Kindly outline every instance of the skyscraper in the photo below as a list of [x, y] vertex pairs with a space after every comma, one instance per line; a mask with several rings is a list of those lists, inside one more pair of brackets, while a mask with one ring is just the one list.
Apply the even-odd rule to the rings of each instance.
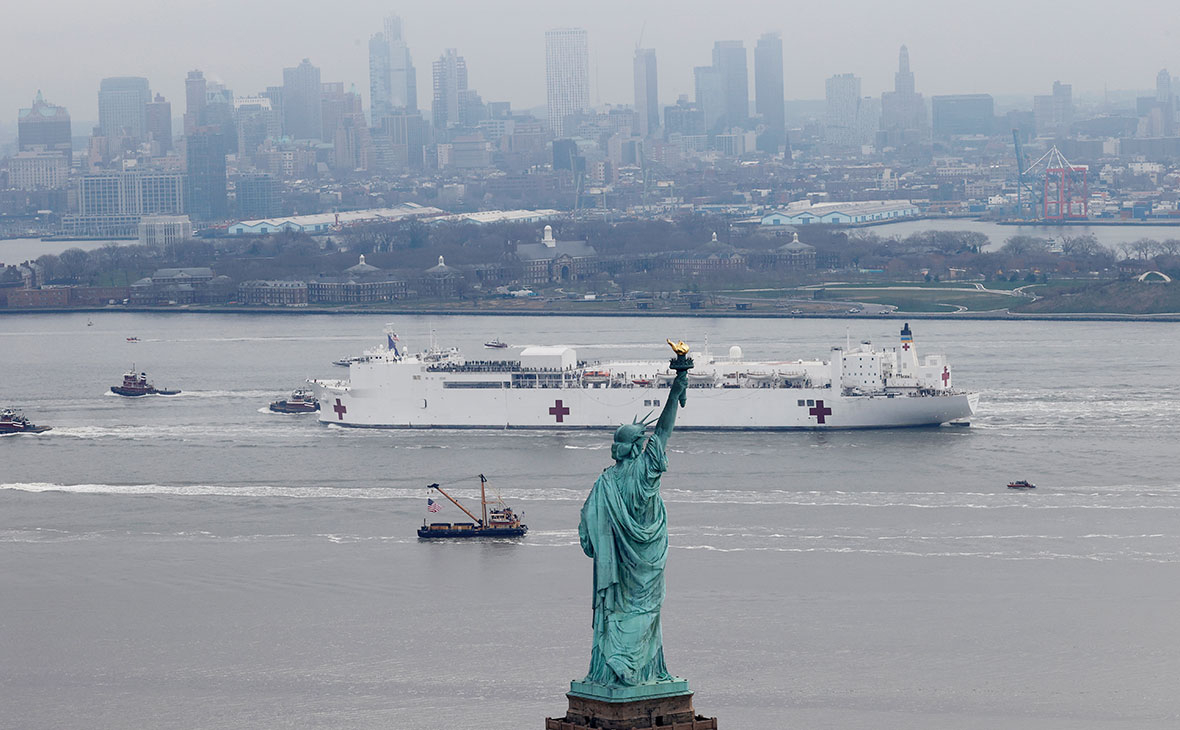
[[716, 67], [711, 66], [694, 67], [695, 106], [700, 110], [704, 125], [704, 131], [710, 134], [718, 132], [724, 124], [725, 116], [725, 99], [722, 75]]
[[207, 128], [199, 128], [186, 137], [186, 191], [188, 200], [187, 211], [194, 220], [211, 221], [224, 219], [228, 216], [225, 145], [220, 131]]
[[746, 51], [741, 41], [716, 41], [713, 50], [713, 66], [720, 73], [724, 103], [724, 116], [723, 123], [725, 128], [746, 126], [749, 118], [749, 91], [747, 57]]
[[825, 141], [831, 144], [841, 146], [854, 146], [860, 144], [858, 124], [860, 102], [861, 79], [850, 72], [827, 78], [826, 83]]
[[391, 60], [389, 44], [383, 32], [371, 36], [369, 43], [370, 103], [370, 121], [373, 126], [377, 126], [381, 118], [393, 113], [392, 98]]
[[[321, 85], [321, 130], [320, 139], [326, 142], [333, 142], [336, 137], [336, 131], [343, 119], [352, 117], [363, 113], [361, 96], [353, 89], [345, 91], [344, 82], [326, 82]], [[353, 125], [351, 119], [348, 124]]]
[[466, 122], [464, 108], [467, 100], [468, 80], [465, 59], [457, 54], [457, 49], [448, 49], [432, 64], [433, 88], [432, 117], [435, 129], [441, 131], [462, 125]]
[[[882, 113], [881, 118], [881, 129], [887, 132], [901, 132], [909, 130], [920, 130], [926, 128], [926, 109], [922, 95], [915, 92], [914, 74], [910, 70], [908, 48], [903, 44], [899, 51], [899, 66], [895, 76], [895, 89], [891, 92], [883, 92], [881, 100]], [[890, 144], [898, 144], [902, 136], [894, 134], [895, 139], [888, 140]]]
[[660, 127], [659, 114], [657, 65], [655, 50], [638, 48], [635, 50], [634, 67], [635, 123], [634, 133], [645, 138], [654, 134]]
[[409, 51], [402, 34], [402, 22], [399, 16], [391, 15], [384, 20], [384, 32], [373, 35], [369, 43], [370, 93], [370, 116], [373, 126], [377, 126], [381, 118], [401, 110], [415, 111], [417, 107], [416, 74]]
[[55, 105], [45, 101], [40, 91], [38, 91], [31, 107], [20, 109], [18, 113], [18, 132], [19, 148], [22, 152], [40, 149], [65, 153], [68, 162], [72, 147], [71, 123], [69, 114], [65, 107]]
[[773, 153], [786, 141], [784, 85], [783, 48], [781, 35], [776, 32], [763, 34], [757, 42], [754, 53], [755, 77], [755, 100], [756, 110], [765, 126], [765, 132], [758, 138], [758, 148], [762, 151]]
[[186, 105], [184, 117], [184, 132], [187, 136], [197, 128], [206, 124], [205, 114], [207, 85], [202, 71], [198, 70], [188, 72], [185, 83], [186, 99]]
[[146, 106], [151, 99], [148, 80], [141, 77], [112, 77], [101, 80], [98, 96], [99, 116], [99, 129], [102, 135], [110, 138], [117, 137], [127, 137], [137, 140], [146, 139]]
[[418, 110], [416, 72], [408, 47], [403, 36], [402, 21], [398, 15], [390, 15], [384, 19], [384, 33], [390, 49], [390, 104], [393, 109], [404, 109], [408, 111]]
[[161, 94], [157, 93], [153, 101], [148, 103], [146, 109], [147, 139], [157, 145], [156, 154], [165, 155], [172, 149], [172, 123], [171, 104]]
[[311, 64], [309, 59], [304, 58], [298, 67], [283, 69], [283, 128], [286, 135], [296, 139], [319, 140], [322, 134], [322, 110], [320, 69]]
[[589, 107], [589, 78], [588, 33], [582, 28], [564, 28], [547, 31], [545, 35], [546, 45], [546, 77], [548, 118], [549, 126], [558, 137], [564, 136], [564, 117], [577, 112], [581, 112]]

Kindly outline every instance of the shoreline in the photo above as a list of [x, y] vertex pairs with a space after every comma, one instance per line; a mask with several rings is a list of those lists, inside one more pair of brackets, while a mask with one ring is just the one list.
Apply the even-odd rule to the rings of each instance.
[[896, 312], [886, 315], [851, 315], [843, 313], [810, 313], [796, 314], [773, 312], [745, 312], [733, 311], [701, 312], [644, 310], [609, 312], [541, 311], [533, 310], [519, 311], [476, 309], [382, 309], [356, 310], [336, 308], [282, 308], [214, 307], [197, 308], [145, 307], [97, 307], [0, 309], [0, 318], [7, 314], [19, 315], [125, 313], [178, 314], [311, 315], [377, 315], [511, 317], [678, 318], [685, 319], [769, 319], [903, 320], [1065, 321], [1180, 322], [1180, 313], [1140, 314], [1096, 313], [1013, 313], [1006, 311], [972, 312]]

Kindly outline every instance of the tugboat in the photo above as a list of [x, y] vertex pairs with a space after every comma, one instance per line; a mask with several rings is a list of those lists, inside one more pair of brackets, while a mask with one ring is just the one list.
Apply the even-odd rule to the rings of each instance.
[[529, 528], [520, 522], [520, 518], [498, 497], [489, 511], [486, 493], [486, 477], [480, 473], [481, 493], [481, 502], [483, 519], [479, 519], [443, 490], [437, 483], [429, 485], [429, 489], [438, 491], [472, 519], [470, 523], [428, 523], [424, 520], [422, 525], [417, 531], [418, 537], [424, 539], [490, 537], [518, 537], [526, 534]]
[[123, 381], [121, 385], [111, 387], [111, 391], [118, 395], [129, 397], [135, 397], [149, 395], [176, 395], [180, 393], [180, 389], [163, 389], [157, 388], [147, 380], [146, 373], [141, 372], [137, 374], [133, 369], [123, 375]]
[[1007, 484], [1007, 489], [1022, 490], [1028, 490], [1037, 488], [1035, 485], [1025, 480], [1016, 480]]
[[504, 349], [509, 347], [509, 343], [502, 342], [498, 337], [488, 342], [484, 342], [484, 348], [499, 349]]
[[281, 400], [270, 403], [269, 408], [273, 412], [294, 414], [311, 413], [318, 411], [320, 407], [317, 399], [313, 397], [309, 390], [302, 388], [298, 388], [285, 400]]
[[38, 426], [33, 424], [17, 410], [10, 408], [5, 408], [0, 413], [0, 436], [24, 433], [41, 433], [52, 429], [48, 426]]

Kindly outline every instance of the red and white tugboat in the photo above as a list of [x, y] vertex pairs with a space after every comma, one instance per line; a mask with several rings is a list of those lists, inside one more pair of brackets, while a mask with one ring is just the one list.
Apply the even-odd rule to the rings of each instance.
[[273, 412], [293, 414], [310, 413], [318, 411], [320, 407], [319, 402], [307, 388], [297, 388], [287, 399], [271, 402], [268, 408]]
[[180, 389], [167, 389], [157, 388], [147, 380], [146, 372], [137, 373], [133, 370], [123, 374], [123, 381], [121, 385], [111, 387], [111, 391], [118, 395], [129, 397], [135, 397], [149, 395], [175, 395], [180, 393]]
[[24, 433], [41, 433], [52, 429], [48, 426], [39, 426], [31, 423], [23, 414], [16, 410], [11, 408], [5, 408], [0, 413], [0, 436]]
[[[486, 493], [486, 478], [480, 473], [481, 493], [482, 519], [478, 518], [448, 494], [436, 483], [430, 485], [429, 489], [436, 490], [471, 518], [473, 522], [446, 523], [438, 522], [429, 524], [424, 520], [422, 525], [417, 531], [418, 537], [427, 539], [442, 538], [505, 537], [520, 537], [527, 533], [528, 527], [520, 522], [520, 518], [498, 496], [490, 511]], [[437, 509], [430, 507], [431, 512]], [[432, 500], [427, 501], [433, 505]]]

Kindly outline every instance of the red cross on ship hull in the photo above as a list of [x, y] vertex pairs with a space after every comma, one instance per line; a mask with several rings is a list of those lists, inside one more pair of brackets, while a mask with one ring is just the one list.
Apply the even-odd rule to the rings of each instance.
[[563, 423], [565, 416], [570, 415], [571, 412], [569, 407], [563, 404], [563, 400], [557, 399], [554, 406], [548, 409], [548, 413], [556, 418], [556, 423]]
[[823, 400], [817, 400], [815, 407], [809, 408], [809, 415], [817, 417], [817, 423], [821, 425], [826, 423], [826, 416], [832, 415], [832, 409], [829, 407], [825, 407]]

